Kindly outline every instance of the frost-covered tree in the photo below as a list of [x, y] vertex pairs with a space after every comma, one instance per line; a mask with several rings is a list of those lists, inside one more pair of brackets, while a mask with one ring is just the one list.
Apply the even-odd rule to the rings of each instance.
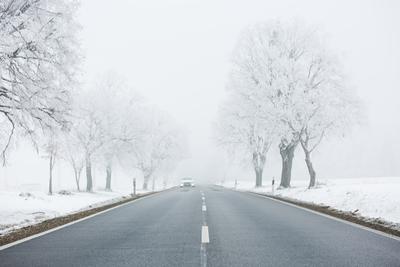
[[248, 80], [253, 83], [253, 87], [263, 104], [260, 105], [269, 106], [270, 115], [274, 118], [275, 128], [279, 134], [280, 138], [279, 149], [282, 161], [281, 182], [281, 187], [286, 187], [290, 186], [292, 163], [295, 150], [298, 144], [301, 128], [295, 122], [296, 115], [295, 105], [296, 101], [295, 96], [298, 83], [297, 71], [298, 63], [303, 51], [303, 42], [304, 35], [299, 34], [295, 25], [285, 26], [278, 22], [265, 23], [257, 24], [247, 29], [243, 34], [240, 44], [240, 50], [239, 54], [242, 60], [240, 62], [243, 70], [249, 78]]
[[228, 102], [224, 104], [221, 110], [218, 126], [218, 137], [219, 143], [229, 148], [229, 150], [237, 150], [239, 154], [252, 161], [256, 176], [256, 186], [262, 186], [262, 174], [266, 159], [266, 155], [270, 147], [281, 131], [281, 124], [280, 115], [277, 111], [277, 105], [274, 92], [282, 83], [280, 55], [279, 49], [274, 49], [274, 44], [273, 40], [275, 33], [272, 31], [268, 32], [258, 27], [250, 27], [244, 31], [240, 36], [232, 57], [232, 68], [229, 82], [227, 86], [230, 92]]
[[54, 127], [45, 132], [44, 132], [42, 137], [41, 138], [41, 149], [43, 150], [44, 156], [44, 157], [48, 159], [49, 163], [49, 177], [48, 192], [51, 196], [53, 193], [53, 171], [56, 161], [60, 154], [61, 143], [60, 142], [60, 137], [63, 133], [62, 134], [62, 129], [56, 128], [58, 127]]
[[118, 154], [120, 143], [119, 135], [120, 135], [122, 119], [124, 111], [123, 108], [124, 104], [123, 101], [125, 96], [121, 96], [121, 92], [124, 88], [123, 82], [113, 74], [109, 73], [106, 73], [96, 82], [95, 89], [97, 96], [95, 99], [96, 108], [101, 118], [100, 122], [104, 136], [104, 143], [101, 149], [102, 159], [105, 163], [106, 175], [106, 183], [105, 190], [111, 191], [112, 166], [115, 155]]
[[274, 119], [258, 101], [259, 100], [254, 93], [257, 93], [249, 87], [238, 87], [232, 86], [228, 101], [221, 108], [217, 125], [217, 137], [218, 143], [227, 149], [231, 153], [238, 155], [247, 162], [251, 162], [254, 168], [256, 179], [255, 184], [256, 188], [262, 186], [262, 177], [268, 151], [273, 142], [276, 135], [276, 125]]
[[[236, 110], [254, 109], [259, 117], [266, 118], [268, 127], [276, 130], [280, 137], [279, 149], [282, 160], [281, 187], [290, 187], [292, 164], [295, 150], [300, 142], [306, 155], [306, 161], [310, 176], [310, 186], [315, 185], [315, 171], [311, 162], [311, 153], [327, 133], [347, 123], [343, 123], [344, 114], [353, 108], [354, 98], [344, 85], [340, 69], [330, 53], [321, 42], [317, 31], [298, 23], [283, 24], [278, 21], [272, 21], [267, 23], [260, 23], [246, 29], [240, 37], [234, 56], [234, 74], [233, 78], [236, 82], [239, 101], [230, 104], [230, 109], [235, 111], [230, 113], [241, 119], [248, 118]], [[233, 126], [227, 133], [234, 134]], [[245, 139], [236, 143], [246, 144]], [[246, 102], [250, 103], [243, 109]]]
[[155, 174], [162, 169], [165, 164], [172, 164], [171, 161], [179, 161], [185, 153], [186, 140], [183, 134], [171, 119], [164, 114], [152, 108], [144, 110], [141, 120], [143, 124], [140, 137], [129, 146], [125, 147], [127, 155], [130, 156], [132, 164], [134, 164], [135, 168], [141, 171], [143, 175], [143, 189], [147, 191], [149, 183], [153, 177], [155, 180]]
[[309, 188], [316, 186], [316, 172], [311, 160], [311, 154], [326, 137], [337, 135], [342, 135], [354, 125], [360, 116], [359, 102], [355, 95], [347, 88], [337, 64], [328, 56], [326, 51], [315, 52], [309, 56], [309, 72], [304, 77], [304, 86], [302, 92], [299, 108], [302, 115], [297, 117], [302, 126], [300, 137], [300, 143], [305, 154], [305, 160], [310, 176]]
[[80, 182], [81, 176], [85, 163], [84, 151], [77, 134], [78, 134], [75, 128], [75, 120], [72, 120], [68, 131], [63, 134], [61, 138], [61, 143], [62, 141], [61, 148], [60, 157], [62, 157], [65, 161], [69, 163], [73, 170], [75, 182], [77, 187], [77, 191], [81, 191], [80, 186]]
[[104, 129], [102, 126], [102, 119], [98, 111], [94, 102], [95, 95], [93, 91], [89, 91], [84, 94], [79, 100], [80, 102], [77, 109], [77, 117], [74, 123], [74, 127], [76, 132], [77, 139], [84, 153], [85, 160], [86, 182], [86, 192], [93, 192], [92, 162], [93, 158], [100, 149], [105, 143], [105, 136]]
[[310, 177], [309, 187], [314, 187], [316, 175], [311, 159], [311, 152], [318, 146], [325, 136], [340, 132], [349, 127], [358, 113], [358, 102], [354, 94], [346, 86], [341, 68], [335, 56], [323, 42], [320, 33], [316, 30], [299, 23], [284, 25], [278, 22], [270, 24], [261, 24], [257, 27], [265, 36], [269, 36], [269, 42], [278, 52], [277, 62], [279, 62], [279, 82], [272, 94], [268, 95], [269, 100], [275, 104], [276, 112], [282, 123], [282, 137], [279, 145], [282, 163], [281, 187], [290, 187], [292, 163], [296, 146], [300, 143], [305, 154], [305, 159]]
[[107, 72], [96, 82], [95, 91], [97, 96], [95, 99], [95, 105], [101, 119], [101, 125], [104, 135], [104, 143], [100, 150], [106, 170], [106, 190], [111, 190], [112, 168], [114, 160], [123, 150], [125, 145], [129, 142], [135, 142], [140, 130], [139, 120], [137, 118], [139, 111], [142, 106], [141, 99], [124, 81], [123, 78], [112, 72]]
[[[107, 72], [96, 78], [96, 82], [89, 89], [77, 96], [72, 127], [72, 133], [70, 136], [72, 142], [78, 144], [79, 149], [68, 148], [69, 152], [72, 153], [71, 157], [78, 152], [78, 159], [80, 154], [84, 154], [87, 185], [86, 190], [91, 192], [93, 189], [92, 167], [95, 162], [100, 166], [105, 168], [105, 190], [111, 190], [112, 172], [113, 161], [117, 158], [121, 158], [126, 151], [126, 148], [136, 144], [142, 130], [143, 120], [139, 119], [142, 115], [142, 107], [141, 98], [125, 84], [124, 80], [115, 73], [111, 72]], [[74, 170], [77, 175], [80, 165], [80, 161], [76, 161], [72, 157], [69, 161], [75, 166]]]
[[1, 131], [0, 138], [3, 160], [5, 161], [7, 149], [15, 133], [19, 133], [33, 137], [39, 128], [51, 128], [55, 124], [65, 124], [65, 115], [68, 111], [70, 96], [70, 89], [75, 81], [78, 58], [77, 54], [78, 48], [76, 40], [76, 34], [79, 27], [75, 20], [77, 5], [75, 1], [61, 0], [2, 0], [0, 4], [0, 97]]

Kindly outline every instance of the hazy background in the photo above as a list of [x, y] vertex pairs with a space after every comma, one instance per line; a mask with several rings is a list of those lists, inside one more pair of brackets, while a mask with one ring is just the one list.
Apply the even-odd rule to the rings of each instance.
[[[85, 79], [89, 84], [98, 73], [111, 69], [124, 75], [130, 84], [148, 100], [168, 112], [185, 127], [189, 135], [190, 157], [179, 165], [177, 176], [192, 176], [201, 181], [219, 181], [225, 178], [253, 179], [251, 170], [230, 165], [226, 160], [224, 153], [218, 149], [212, 139], [212, 125], [216, 118], [218, 104], [225, 98], [225, 84], [230, 66], [230, 55], [241, 30], [249, 24], [276, 18], [287, 20], [297, 19], [309, 24], [317, 25], [326, 35], [329, 45], [337, 51], [341, 58], [350, 82], [364, 103], [366, 111], [366, 118], [362, 125], [344, 138], [327, 141], [314, 154], [317, 173], [321, 178], [375, 176], [400, 176], [400, 98], [400, 1], [295, 1], [284, 0], [274, 1], [214, 1], [210, 0], [190, 1], [179, 1], [83, 0], [79, 17], [83, 27], [81, 36], [86, 59], [84, 65]], [[10, 166], [3, 168], [3, 185], [20, 183], [47, 182], [47, 162], [39, 160], [26, 143], [11, 155]], [[278, 151], [274, 150], [269, 154], [264, 179], [280, 176], [280, 161]], [[296, 154], [293, 179], [308, 178], [300, 148]], [[59, 167], [56, 173], [60, 184], [64, 183], [60, 177], [73, 175]]]

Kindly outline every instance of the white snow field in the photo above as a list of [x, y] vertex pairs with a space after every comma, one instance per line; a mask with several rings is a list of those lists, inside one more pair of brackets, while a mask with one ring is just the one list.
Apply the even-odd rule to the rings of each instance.
[[[318, 187], [311, 189], [307, 189], [308, 184], [308, 180], [293, 180], [291, 189], [276, 189], [279, 185], [279, 180], [275, 180], [275, 186], [274, 195], [312, 203], [326, 205], [344, 211], [356, 212], [357, 215], [372, 218], [379, 218], [392, 223], [400, 224], [400, 177], [373, 177], [369, 178], [330, 179], [318, 180]], [[258, 188], [254, 188], [254, 181], [238, 181], [237, 189], [241, 190], [272, 194], [271, 180], [263, 180], [265, 186]], [[234, 188], [235, 181], [230, 181], [223, 184], [224, 187]]]
[[[69, 195], [60, 194], [56, 191], [52, 196], [42, 191], [31, 191], [27, 192], [15, 191], [0, 191], [0, 235], [22, 227], [38, 223], [44, 220], [73, 213], [79, 211], [101, 206], [122, 200], [123, 196], [127, 196], [129, 193], [97, 191], [93, 193], [79, 192], [73, 192]], [[144, 191], [139, 191], [136, 193], [144, 193]]]

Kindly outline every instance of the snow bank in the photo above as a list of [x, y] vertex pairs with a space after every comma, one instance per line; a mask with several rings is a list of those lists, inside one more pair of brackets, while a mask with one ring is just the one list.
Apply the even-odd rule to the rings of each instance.
[[[52, 218], [108, 204], [122, 200], [123, 196], [129, 195], [128, 193], [112, 192], [96, 192], [92, 193], [80, 192], [71, 192], [65, 191], [49, 195], [41, 191], [17, 192], [19, 191], [0, 191], [0, 235], [13, 230]], [[141, 191], [137, 193], [145, 193]]]
[[[280, 196], [318, 204], [327, 205], [340, 210], [353, 212], [356, 211], [359, 215], [371, 218], [380, 218], [393, 223], [400, 223], [400, 177], [374, 177], [370, 178], [331, 179], [324, 180], [320, 180], [317, 187], [312, 189], [307, 189], [308, 181], [292, 181], [292, 187], [288, 189], [283, 189], [275, 190], [274, 194]], [[261, 188], [254, 188], [254, 182], [242, 181], [238, 181], [237, 189], [242, 190], [246, 190], [264, 193], [272, 193], [271, 181], [265, 181], [268, 185]], [[234, 181], [224, 182], [224, 186], [234, 188]], [[274, 185], [279, 186], [279, 181], [276, 181]]]

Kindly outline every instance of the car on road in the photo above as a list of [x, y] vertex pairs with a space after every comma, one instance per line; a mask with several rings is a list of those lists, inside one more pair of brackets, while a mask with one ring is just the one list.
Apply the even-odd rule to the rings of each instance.
[[191, 178], [183, 178], [181, 181], [180, 187], [182, 188], [187, 187], [195, 187], [195, 184], [193, 179]]

